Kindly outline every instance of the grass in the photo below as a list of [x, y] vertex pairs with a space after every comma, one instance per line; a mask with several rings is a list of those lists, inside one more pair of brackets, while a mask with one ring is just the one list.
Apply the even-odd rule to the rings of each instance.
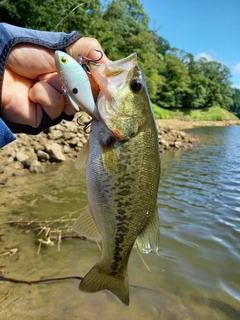
[[234, 120], [238, 120], [238, 119], [235, 115], [224, 109], [216, 106], [205, 109], [176, 109], [172, 110], [161, 108], [154, 104], [152, 104], [153, 109], [156, 119], [173, 119], [193, 121], [213, 121]]

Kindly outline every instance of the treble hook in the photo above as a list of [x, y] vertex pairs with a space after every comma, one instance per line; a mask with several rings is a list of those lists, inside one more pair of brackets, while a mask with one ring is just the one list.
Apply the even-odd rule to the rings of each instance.
[[88, 130], [91, 124], [94, 120], [93, 118], [89, 121], [86, 123], [81, 123], [80, 121], [82, 117], [82, 115], [79, 117], [78, 117], [76, 121], [77, 121], [78, 125], [82, 126], [84, 127], [84, 131], [86, 134], [90, 134], [92, 130], [91, 131], [91, 128], [89, 132]]
[[90, 134], [92, 131], [92, 130], [91, 128], [89, 132], [88, 130], [91, 124], [94, 120], [93, 117], [89, 122], [88, 121], [84, 127], [84, 131], [86, 134]]
[[100, 58], [96, 60], [88, 58], [81, 54], [78, 55], [78, 62], [82, 65], [83, 65], [82, 61], [85, 60], [83, 61], [87, 61], [83, 64], [86, 65], [89, 63], [97, 64], [97, 62], [101, 60], [103, 56], [103, 52], [99, 50], [95, 49], [95, 51], [100, 53], [101, 54]]

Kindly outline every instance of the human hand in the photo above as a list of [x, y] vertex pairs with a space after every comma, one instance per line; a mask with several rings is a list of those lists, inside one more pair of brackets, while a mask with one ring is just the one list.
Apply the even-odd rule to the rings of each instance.
[[[63, 111], [69, 115], [75, 112], [73, 108], [69, 108], [62, 93], [62, 87], [56, 71], [54, 59], [54, 51], [37, 45], [29, 44], [19, 44], [14, 47], [9, 56], [4, 75], [2, 94], [2, 114], [4, 119], [16, 123], [28, 125], [37, 128], [40, 124], [42, 120], [44, 110], [51, 119], [59, 117]], [[99, 50], [104, 54], [99, 63], [108, 63], [109, 61], [99, 43], [96, 39], [84, 37], [78, 40], [67, 48], [67, 52], [77, 60], [79, 54], [94, 60], [99, 59], [99, 53], [94, 50]], [[96, 98], [99, 90], [98, 86], [91, 76], [92, 75], [88, 75], [89, 77], [94, 97]]]

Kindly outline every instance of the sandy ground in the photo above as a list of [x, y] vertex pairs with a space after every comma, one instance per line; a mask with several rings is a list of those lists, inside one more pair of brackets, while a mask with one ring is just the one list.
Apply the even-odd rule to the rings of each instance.
[[236, 125], [240, 125], [240, 120], [235, 120], [215, 121], [188, 121], [173, 119], [158, 119], [157, 122], [158, 122], [165, 126], [168, 126], [174, 129], [179, 130], [190, 129], [195, 127], [214, 126], [225, 126]]

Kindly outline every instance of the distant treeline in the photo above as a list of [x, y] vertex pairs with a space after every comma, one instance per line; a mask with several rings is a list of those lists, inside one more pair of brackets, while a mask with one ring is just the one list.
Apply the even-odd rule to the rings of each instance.
[[107, 1], [104, 6], [99, 0], [80, 1], [76, 0], [17, 0], [6, 0], [0, 4], [0, 21], [24, 27], [42, 30], [70, 32], [77, 29], [82, 35], [96, 37], [102, 45], [109, 58], [113, 60], [122, 58], [135, 51], [138, 55], [138, 60], [147, 77], [147, 83], [151, 99], [157, 105], [166, 108], [207, 108], [211, 106], [219, 106], [236, 112], [240, 111], [239, 91], [231, 88], [230, 71], [226, 66], [216, 61], [209, 61], [205, 59], [195, 60], [192, 54], [176, 48], [172, 48], [167, 40], [158, 35], [157, 30], [149, 30], [149, 18], [145, 12], [139, 0], [123, 0]]
[[240, 89], [235, 88], [234, 91], [232, 99], [233, 99], [233, 104], [227, 109], [230, 111], [236, 115], [236, 116], [240, 118]]

